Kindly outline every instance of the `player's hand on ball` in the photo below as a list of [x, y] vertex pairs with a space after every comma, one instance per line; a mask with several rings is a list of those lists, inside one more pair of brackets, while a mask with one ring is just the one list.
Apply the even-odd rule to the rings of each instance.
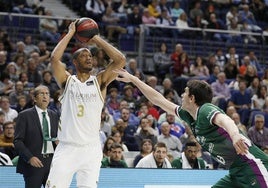
[[74, 34], [76, 31], [76, 25], [75, 25], [78, 20], [74, 20], [76, 21], [71, 22], [68, 28], [68, 32], [72, 34]]

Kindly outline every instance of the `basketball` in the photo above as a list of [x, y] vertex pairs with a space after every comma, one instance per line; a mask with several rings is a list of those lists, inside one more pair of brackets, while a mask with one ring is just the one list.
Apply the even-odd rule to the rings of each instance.
[[75, 38], [82, 43], [86, 43], [87, 42], [94, 36], [98, 34], [99, 34], [99, 30], [98, 25], [94, 20], [90, 18], [84, 17], [85, 18], [80, 18], [76, 23], [76, 29]]

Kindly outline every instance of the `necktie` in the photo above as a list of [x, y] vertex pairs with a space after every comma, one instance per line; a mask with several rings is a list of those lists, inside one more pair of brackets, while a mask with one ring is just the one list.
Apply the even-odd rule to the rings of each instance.
[[47, 140], [49, 139], [49, 135], [48, 122], [46, 116], [46, 112], [42, 112], [43, 117], [42, 120], [43, 131], [44, 145], [44, 153], [48, 152], [47, 151]]

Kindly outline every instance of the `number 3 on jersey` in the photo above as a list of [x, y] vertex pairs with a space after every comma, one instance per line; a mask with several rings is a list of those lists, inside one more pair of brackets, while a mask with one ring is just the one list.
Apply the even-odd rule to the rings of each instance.
[[84, 113], [84, 106], [82, 105], [78, 105], [78, 111], [77, 116], [79, 117], [83, 117]]

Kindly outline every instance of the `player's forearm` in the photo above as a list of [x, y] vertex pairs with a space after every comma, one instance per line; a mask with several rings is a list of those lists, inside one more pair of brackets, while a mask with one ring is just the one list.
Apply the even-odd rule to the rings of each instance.
[[123, 53], [121, 52], [110, 44], [104, 40], [98, 35], [96, 35], [90, 40], [93, 42], [97, 44], [97, 46], [101, 47], [110, 58], [116, 63], [122, 63], [122, 67], [125, 66], [126, 59]]
[[234, 135], [239, 134], [239, 130], [237, 126], [235, 124], [233, 120], [227, 116], [223, 114], [218, 114], [216, 117], [216, 122], [213, 122], [220, 127], [224, 128], [230, 136], [232, 138]]
[[160, 102], [161, 100], [159, 99], [163, 98], [162, 94], [161, 94], [151, 87], [149, 86], [138, 78], [134, 76], [130, 76], [132, 77], [130, 79], [133, 84], [136, 85], [146, 98], [152, 102], [154, 104], [160, 107], [161, 107], [161, 102]]

